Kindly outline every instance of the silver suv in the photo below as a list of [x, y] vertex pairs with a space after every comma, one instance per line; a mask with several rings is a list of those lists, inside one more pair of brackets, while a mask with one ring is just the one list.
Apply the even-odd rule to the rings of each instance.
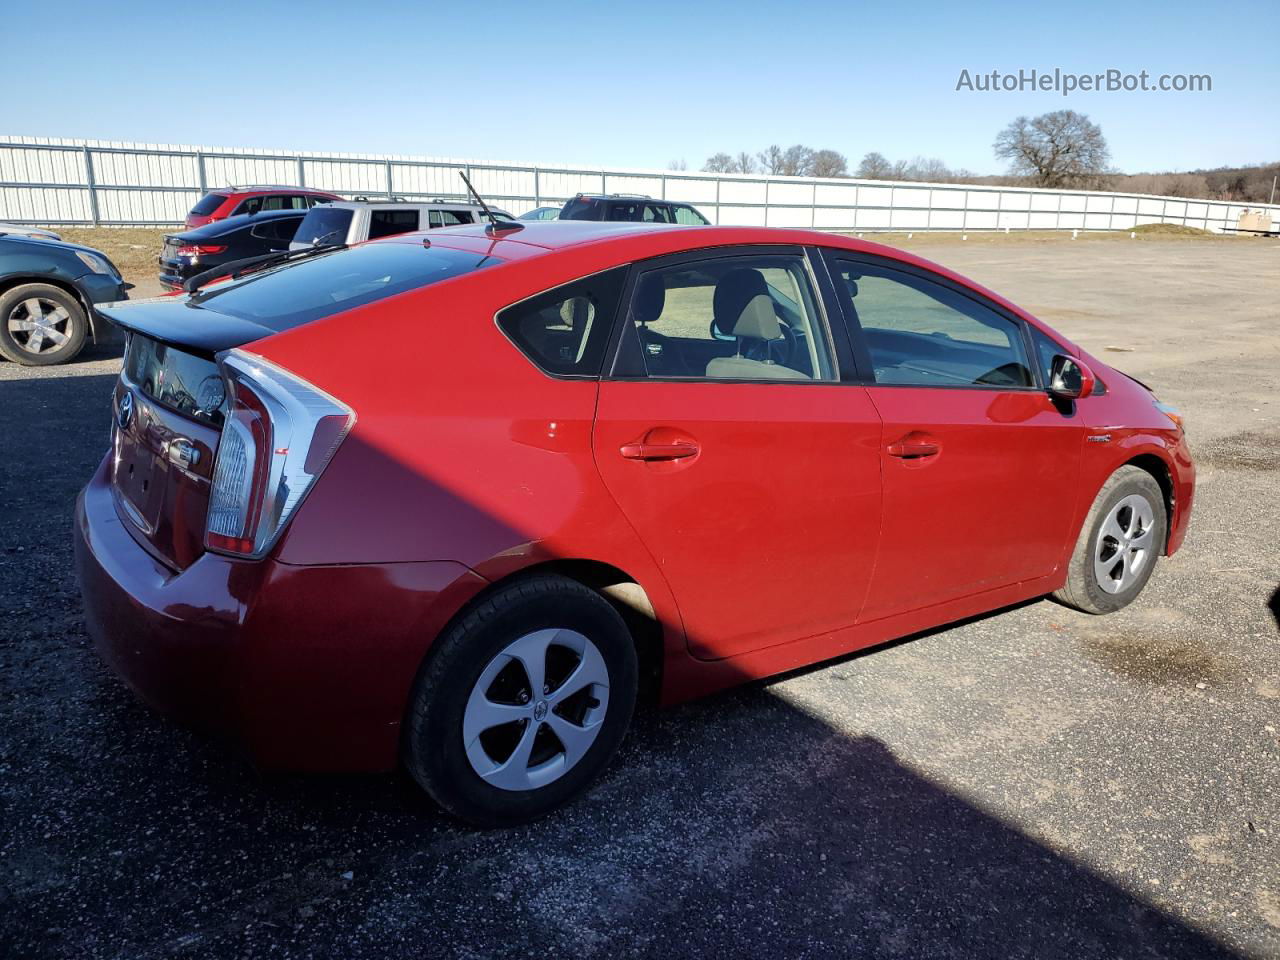
[[[318, 204], [309, 210], [291, 241], [289, 249], [294, 250], [329, 244], [352, 244], [391, 235], [433, 228], [474, 223], [484, 218], [479, 205], [440, 200], [417, 202], [393, 199], [385, 200], [358, 200], [338, 201]], [[511, 214], [493, 207], [489, 207], [499, 219], [512, 220]]]

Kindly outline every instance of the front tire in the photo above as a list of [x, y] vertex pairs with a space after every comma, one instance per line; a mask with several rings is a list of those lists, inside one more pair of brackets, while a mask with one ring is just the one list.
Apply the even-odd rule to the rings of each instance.
[[1086, 518], [1070, 560], [1067, 584], [1053, 595], [1061, 602], [1087, 613], [1104, 614], [1119, 610], [1136, 599], [1148, 582], [1166, 541], [1167, 517], [1163, 493], [1154, 478], [1141, 468], [1127, 465], [1113, 473], [1100, 490]]
[[40, 366], [68, 362], [81, 352], [87, 338], [88, 322], [83, 308], [75, 296], [58, 287], [47, 284], [21, 284], [0, 295], [0, 355], [18, 364]]
[[440, 806], [458, 818], [480, 826], [503, 826], [529, 821], [547, 813], [582, 793], [610, 761], [626, 733], [637, 697], [638, 670], [634, 643], [622, 618], [604, 598], [574, 580], [544, 575], [513, 581], [490, 594], [459, 618], [437, 641], [417, 679], [410, 702], [403, 749], [407, 770]]

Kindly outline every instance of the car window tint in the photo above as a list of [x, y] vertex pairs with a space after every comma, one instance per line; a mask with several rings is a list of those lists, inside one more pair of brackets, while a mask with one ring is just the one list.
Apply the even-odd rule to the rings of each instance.
[[645, 204], [643, 208], [643, 222], [655, 222], [668, 223], [673, 222], [670, 209], [666, 205], [654, 204]]
[[575, 197], [565, 204], [559, 216], [560, 219], [587, 220], [597, 221], [604, 219], [604, 212], [607, 205], [603, 202], [593, 198]]
[[674, 209], [675, 222], [678, 224], [689, 225], [704, 225], [710, 222], [700, 214], [697, 210], [690, 206], [684, 205], [677, 205]]
[[615, 202], [609, 205], [607, 218], [609, 221], [628, 222], [640, 221], [642, 216], [642, 205], [637, 203]]
[[261, 211], [264, 200], [261, 196], [249, 198], [242, 202], [236, 209], [235, 214], [255, 214]]
[[628, 310], [629, 330], [638, 346], [643, 375], [658, 378], [688, 378], [714, 380], [810, 381], [835, 379], [830, 340], [818, 311], [804, 258], [791, 255], [714, 258], [645, 272], [638, 278]]
[[498, 325], [529, 359], [546, 372], [563, 376], [597, 376], [613, 324], [626, 268], [618, 268], [558, 288], [505, 309], [497, 317]]
[[274, 195], [262, 198], [261, 211], [273, 211], [291, 209], [292, 205], [292, 197], [285, 195]]
[[346, 243], [353, 213], [350, 208], [341, 207], [317, 206], [308, 212], [293, 239], [296, 243], [319, 244]]
[[415, 210], [372, 210], [370, 216], [369, 240], [419, 229], [419, 213]]
[[866, 263], [840, 262], [837, 292], [848, 300], [861, 327], [877, 383], [928, 386], [1028, 387], [1034, 383], [1019, 325], [952, 288], [909, 273]]
[[448, 226], [473, 223], [473, 221], [470, 213], [465, 211], [456, 211], [444, 210], [439, 212], [444, 225]]

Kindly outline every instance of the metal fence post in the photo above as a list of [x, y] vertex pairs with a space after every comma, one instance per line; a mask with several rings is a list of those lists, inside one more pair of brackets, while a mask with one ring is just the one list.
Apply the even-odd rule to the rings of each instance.
[[205, 157], [203, 153], [197, 153], [196, 158], [198, 184], [202, 197], [207, 191], [207, 180], [205, 162]]
[[388, 198], [393, 197], [393, 173], [391, 160], [387, 159], [385, 163], [386, 189]]
[[533, 170], [534, 194], [534, 204], [536, 208], [541, 206], [540, 177], [540, 169], [536, 167]]
[[296, 163], [298, 186], [302, 187], [306, 186], [305, 177], [305, 167], [302, 155], [296, 158]]
[[86, 172], [86, 182], [88, 189], [92, 224], [97, 227], [100, 223], [100, 213], [96, 189], [96, 181], [92, 156], [89, 146], [85, 145], [83, 149], [83, 154]]

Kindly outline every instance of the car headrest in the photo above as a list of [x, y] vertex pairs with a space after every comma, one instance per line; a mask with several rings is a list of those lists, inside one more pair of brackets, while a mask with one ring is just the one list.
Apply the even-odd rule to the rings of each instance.
[[661, 315], [665, 306], [665, 284], [660, 276], [646, 275], [641, 279], [633, 299], [632, 311], [635, 321], [644, 324], [655, 322]]
[[751, 338], [769, 341], [778, 339], [782, 336], [780, 324], [777, 318], [772, 297], [762, 294], [750, 299], [741, 312], [733, 328], [734, 337]]
[[574, 331], [581, 329], [590, 317], [591, 303], [584, 297], [571, 297], [562, 303], [559, 313], [564, 324]]
[[717, 281], [713, 296], [713, 316], [717, 327], [721, 330], [735, 333], [738, 321], [744, 310], [753, 298], [760, 295], [768, 296], [768, 287], [763, 275], [759, 270], [748, 268], [737, 268], [726, 273]]

